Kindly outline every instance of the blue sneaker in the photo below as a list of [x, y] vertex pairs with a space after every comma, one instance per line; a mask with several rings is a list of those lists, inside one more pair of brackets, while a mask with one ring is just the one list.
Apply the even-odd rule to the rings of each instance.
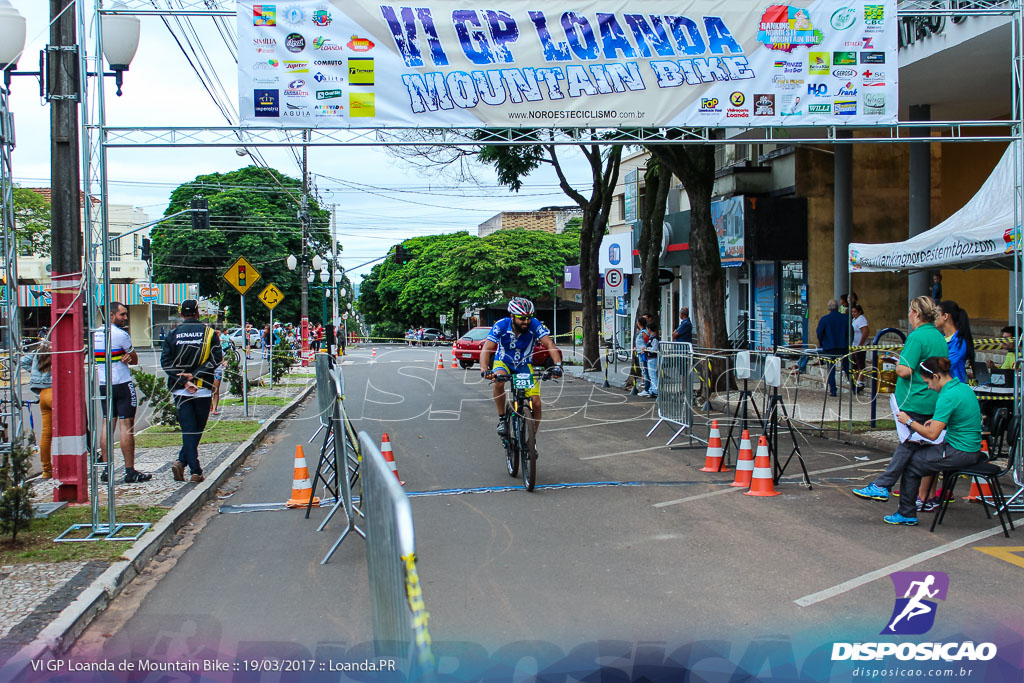
[[852, 492], [855, 496], [866, 499], [881, 501], [887, 501], [889, 497], [889, 493], [887, 489], [878, 486], [872, 483], [865, 487], [860, 489], [853, 489]]
[[914, 526], [918, 524], [917, 518], [904, 517], [904, 516], [898, 513], [894, 513], [884, 517], [883, 520], [886, 524]]

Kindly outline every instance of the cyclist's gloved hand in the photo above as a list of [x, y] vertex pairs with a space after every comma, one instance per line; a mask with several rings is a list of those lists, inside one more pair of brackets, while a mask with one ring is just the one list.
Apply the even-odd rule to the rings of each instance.
[[492, 370], [488, 369], [485, 369], [481, 371], [481, 376], [486, 379], [492, 379], [494, 378], [494, 374]]
[[553, 366], [550, 370], [550, 374], [552, 377], [561, 378], [563, 375], [563, 367], [559, 364]]

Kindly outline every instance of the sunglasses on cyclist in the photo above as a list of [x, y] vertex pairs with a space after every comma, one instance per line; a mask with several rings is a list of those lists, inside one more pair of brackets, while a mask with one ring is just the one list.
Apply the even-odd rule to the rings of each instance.
[[527, 321], [531, 320], [532, 316], [528, 315], [513, 315], [512, 317], [516, 319], [517, 320], [526, 322]]

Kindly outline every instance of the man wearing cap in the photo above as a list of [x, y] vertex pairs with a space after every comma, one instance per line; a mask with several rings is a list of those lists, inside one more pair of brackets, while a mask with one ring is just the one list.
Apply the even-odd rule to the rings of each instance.
[[189, 467], [192, 483], [201, 483], [204, 479], [198, 456], [198, 447], [209, 416], [216, 369], [224, 359], [218, 332], [198, 320], [199, 310], [198, 301], [189, 298], [181, 304], [180, 312], [185, 321], [167, 335], [161, 352], [161, 365], [168, 377], [168, 385], [176, 404], [183, 443], [177, 459], [171, 466], [175, 481], [184, 481], [184, 468]]

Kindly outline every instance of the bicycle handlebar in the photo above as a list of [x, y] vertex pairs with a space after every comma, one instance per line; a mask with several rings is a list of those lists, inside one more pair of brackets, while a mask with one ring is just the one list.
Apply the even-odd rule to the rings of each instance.
[[[500, 374], [495, 373], [494, 377], [491, 381], [491, 383], [503, 383], [513, 379], [511, 375], [502, 373]], [[547, 381], [556, 379], [551, 369], [548, 369], [537, 378], [541, 381]]]

